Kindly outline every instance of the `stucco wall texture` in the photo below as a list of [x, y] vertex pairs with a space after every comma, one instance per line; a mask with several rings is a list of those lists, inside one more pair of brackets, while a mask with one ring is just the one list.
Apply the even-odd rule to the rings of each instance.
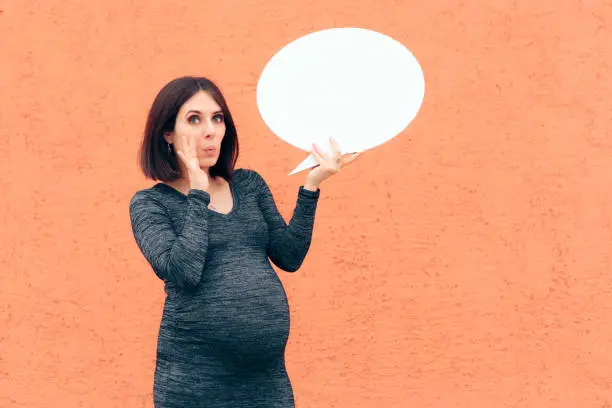
[[[282, 213], [289, 218], [304, 174], [286, 175], [305, 155], [269, 133], [256, 107], [256, 81], [269, 58], [288, 42], [318, 29], [349, 26], [373, 29], [389, 35], [408, 46], [421, 63], [426, 79], [426, 100], [414, 123], [400, 136], [364, 156], [323, 185], [313, 244], [302, 269], [293, 275], [279, 271], [290, 300], [293, 326], [286, 356], [298, 408], [343, 407], [535, 407], [612, 407], [612, 107], [612, 5], [603, 1], [423, 1], [223, 0], [144, 1], [0, 0], [0, 175], [2, 226], [0, 230], [0, 407], [151, 407], [156, 337], [164, 297], [163, 288], [138, 250], [132, 236], [128, 212], [129, 199], [136, 190], [151, 185], [137, 170], [136, 155], [148, 109], [158, 89], [175, 76], [200, 73], [218, 82], [226, 94], [238, 124], [241, 146], [239, 166], [256, 169], [268, 180]], [[357, 86], [376, 86], [376, 78], [365, 78]]]

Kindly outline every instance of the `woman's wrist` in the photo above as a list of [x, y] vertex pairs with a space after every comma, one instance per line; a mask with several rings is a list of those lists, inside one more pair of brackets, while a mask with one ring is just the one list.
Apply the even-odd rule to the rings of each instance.
[[319, 187], [319, 185], [310, 181], [306, 181], [304, 184], [304, 189], [314, 192], [318, 191]]

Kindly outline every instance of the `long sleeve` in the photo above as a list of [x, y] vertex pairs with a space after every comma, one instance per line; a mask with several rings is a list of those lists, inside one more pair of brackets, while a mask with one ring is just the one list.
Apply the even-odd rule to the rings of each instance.
[[313, 192], [300, 187], [298, 192], [296, 206], [288, 226], [278, 210], [269, 187], [261, 176], [255, 173], [257, 182], [258, 199], [261, 210], [268, 225], [270, 237], [268, 247], [268, 255], [270, 259], [277, 267], [288, 272], [293, 272], [299, 269], [307, 255], [311, 242], [315, 216], [320, 190]]
[[130, 214], [133, 233], [138, 246], [158, 277], [166, 282], [170, 282], [180, 289], [190, 289], [196, 287], [201, 279], [206, 258], [208, 242], [208, 211], [207, 207], [210, 201], [210, 196], [206, 191], [191, 189], [187, 196], [187, 206], [183, 230], [177, 235], [172, 226], [170, 218], [165, 209], [159, 202], [145, 194], [135, 194], [130, 203]]

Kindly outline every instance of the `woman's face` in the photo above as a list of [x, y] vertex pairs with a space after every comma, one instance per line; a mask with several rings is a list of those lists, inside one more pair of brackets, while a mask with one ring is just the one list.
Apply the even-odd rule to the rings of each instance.
[[183, 134], [187, 139], [191, 138], [195, 143], [195, 147], [201, 168], [208, 168], [214, 166], [218, 159], [221, 147], [221, 143], [225, 134], [226, 128], [224, 115], [221, 108], [207, 92], [200, 91], [182, 105], [177, 115], [174, 131], [165, 135], [166, 141], [172, 144], [175, 149], [183, 150]]

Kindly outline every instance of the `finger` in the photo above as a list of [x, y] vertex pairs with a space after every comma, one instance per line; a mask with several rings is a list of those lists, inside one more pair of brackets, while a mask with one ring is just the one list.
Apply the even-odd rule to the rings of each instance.
[[339, 162], [335, 161], [334, 160], [329, 158], [329, 155], [328, 155], [319, 148], [317, 146], [317, 148], [314, 152], [315, 157], [318, 161], [321, 166], [323, 166], [328, 169], [337, 169], [340, 167]]
[[311, 155], [316, 159], [318, 163], [317, 165], [321, 165], [320, 164], [325, 162], [324, 158], [321, 155], [314, 145], [313, 143], [313, 149], [311, 149]]
[[184, 137], [186, 141], [186, 152], [191, 156], [195, 156], [196, 152], [195, 146], [196, 147], [195, 137], [192, 135], [186, 135], [188, 136], [184, 136]]
[[351, 163], [360, 156], [360, 153], [355, 153], [351, 155], [343, 158], [342, 163], [343, 166], [345, 166]]
[[[329, 156], [317, 149], [314, 153], [315, 158], [319, 161], [320, 165], [324, 167], [326, 170], [335, 172], [341, 169], [340, 158], [335, 159], [330, 159]], [[325, 156], [322, 155], [325, 154]]]
[[189, 151], [189, 142], [186, 136], [184, 135], [182, 135], [181, 138], [182, 149], [181, 150], [185, 151]]
[[334, 161], [334, 160], [330, 158], [328, 154], [326, 153], [315, 144], [313, 144], [314, 150], [322, 160], [324, 162], [328, 164], [328, 165], [332, 165]]
[[186, 166], [187, 164], [187, 160], [183, 152], [179, 150], [177, 150], [177, 154], [181, 160]]
[[193, 155], [195, 155], [196, 151], [196, 140], [194, 135], [190, 135], [188, 136], [190, 152]]
[[341, 152], [340, 147], [337, 141], [332, 137], [330, 137], [330, 145], [331, 143], [333, 153], [335, 157], [339, 157], [341, 156]]

